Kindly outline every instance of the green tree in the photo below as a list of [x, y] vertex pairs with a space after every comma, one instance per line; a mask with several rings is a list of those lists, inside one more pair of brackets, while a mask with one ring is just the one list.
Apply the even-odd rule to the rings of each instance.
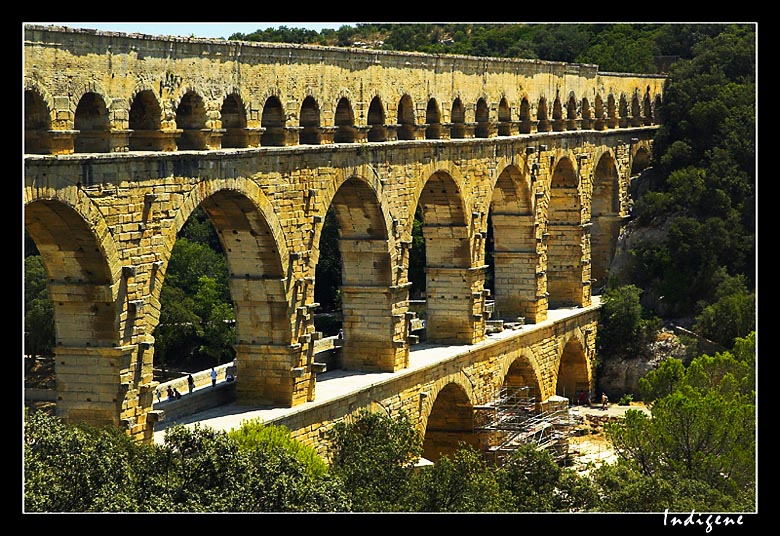
[[331, 432], [331, 443], [333, 451], [331, 462], [331, 473], [340, 478], [351, 495], [354, 511], [375, 512], [403, 511], [406, 497], [409, 493], [412, 476], [417, 462], [422, 454], [422, 440], [419, 433], [411, 423], [407, 414], [403, 411], [395, 418], [361, 409], [350, 422], [342, 421], [335, 424]]
[[652, 403], [652, 418], [630, 409], [623, 422], [611, 424], [605, 429], [618, 454], [638, 472], [648, 478], [671, 482], [686, 480], [693, 482], [691, 489], [701, 489], [698, 506], [702, 506], [708, 495], [717, 496], [720, 503], [729, 503], [731, 507], [744, 506], [755, 486], [755, 380], [753, 372], [754, 339], [752, 335], [745, 339], [738, 339], [739, 354], [735, 355], [727, 352], [712, 357], [706, 355], [695, 358], [681, 377], [678, 364], [669, 359], [657, 373], [649, 376], [640, 384], [643, 390], [655, 397]]
[[695, 330], [702, 335], [728, 348], [732, 347], [736, 339], [745, 337], [748, 333], [755, 329], [756, 298], [754, 292], [749, 292], [743, 275], [730, 276], [723, 274], [723, 279], [717, 287], [715, 294], [716, 301], [704, 306], [696, 319]]
[[[636, 201], [635, 210], [638, 223], [663, 218], [668, 220], [668, 235], [657, 247], [641, 246], [631, 277], [632, 281], [641, 282], [650, 295], [663, 295], [667, 314], [692, 317], [704, 305], [718, 301], [715, 292], [724, 271], [731, 276], [743, 275], [748, 290], [755, 285], [755, 31], [753, 25], [704, 25], [688, 35], [690, 51], [682, 54], [686, 58], [673, 65], [658, 114], [661, 125], [654, 139], [654, 164], [659, 175], [667, 177], [659, 191], [668, 195]], [[668, 44], [669, 35], [679, 36], [677, 29], [665, 27], [656, 36]], [[652, 280], [642, 271], [651, 260], [655, 262]], [[663, 256], [653, 254], [665, 251]]]
[[292, 455], [303, 465], [307, 473], [313, 476], [324, 476], [328, 471], [328, 466], [316, 453], [314, 449], [292, 439], [289, 430], [284, 426], [265, 424], [256, 418], [243, 422], [240, 428], [228, 432], [229, 436], [238, 443], [240, 449], [250, 451], [256, 449], [265, 449], [272, 452], [280, 448]]
[[135, 491], [127, 477], [129, 468], [137, 458], [139, 449], [123, 431], [112, 427], [97, 429], [64, 424], [59, 419], [41, 411], [33, 411], [26, 415], [25, 424], [24, 451], [24, 505], [27, 512], [56, 512], [137, 511]]
[[136, 442], [120, 430], [113, 427], [102, 429], [65, 423], [56, 417], [40, 411], [31, 411], [25, 417], [24, 458], [24, 505], [27, 512], [278, 512], [347, 511], [350, 503], [339, 481], [324, 473], [313, 472], [293, 453], [305, 450], [295, 448], [292, 442], [267, 441], [259, 444], [245, 436], [239, 441], [229, 434], [197, 425], [192, 429], [177, 425], [167, 430], [163, 445], [148, 445]]
[[659, 324], [657, 318], [644, 318], [646, 314], [643, 310], [640, 300], [641, 289], [634, 285], [625, 285], [616, 288], [608, 289], [603, 295], [598, 334], [596, 343], [598, 352], [607, 356], [633, 356], [643, 353], [645, 345], [652, 337]]
[[509, 505], [505, 500], [505, 494], [502, 494], [494, 468], [487, 464], [483, 456], [471, 446], [463, 445], [455, 451], [452, 457], [443, 456], [432, 466], [420, 469], [415, 475], [405, 511], [436, 512], [486, 512], [507, 511]]
[[549, 451], [530, 443], [517, 448], [508, 458], [497, 473], [502, 490], [510, 504], [508, 511], [527, 512], [590, 511], [599, 503], [595, 488], [587, 478], [581, 477], [570, 469], [560, 466]]
[[685, 367], [680, 359], [669, 358], [662, 361], [658, 368], [649, 372], [642, 378], [638, 379], [638, 385], [642, 399], [648, 403], [671, 394], [677, 390], [683, 383], [685, 376]]
[[24, 339], [25, 353], [31, 357], [46, 355], [53, 355], [55, 340], [54, 305], [48, 295], [46, 271], [40, 254], [24, 258], [25, 269], [24, 278], [24, 325], [25, 335]]

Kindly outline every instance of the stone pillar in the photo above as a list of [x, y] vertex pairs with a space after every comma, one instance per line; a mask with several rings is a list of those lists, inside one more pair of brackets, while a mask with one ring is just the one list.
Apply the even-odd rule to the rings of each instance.
[[520, 126], [521, 122], [514, 120], [509, 120], [505, 121], [500, 121], [498, 125], [498, 134], [502, 136], [514, 136], [520, 134]]
[[539, 257], [536, 252], [522, 251], [500, 251], [493, 254], [494, 267], [495, 308], [499, 318], [509, 320], [519, 317], [523, 317], [529, 322], [535, 322], [537, 308], [537, 270]]
[[324, 127], [319, 127], [318, 129], [320, 133], [320, 144], [330, 144], [334, 143], [336, 131], [337, 131], [338, 127], [334, 126], [326, 126]]
[[310, 366], [305, 362], [306, 348], [300, 343], [286, 345], [264, 344], [240, 344], [235, 345], [236, 353], [236, 400], [238, 405], [258, 405], [267, 404], [291, 407], [313, 400], [313, 385], [315, 378]]
[[286, 292], [287, 278], [242, 277], [234, 276], [230, 280], [230, 288], [233, 299], [236, 321], [236, 336], [239, 344], [289, 344], [292, 339], [292, 327], [291, 312]]
[[368, 141], [368, 136], [373, 126], [367, 125], [358, 126], [354, 127], [355, 129], [355, 143], [363, 143]]
[[[547, 266], [547, 282], [551, 302], [556, 306], [583, 306], [590, 301], [590, 272], [588, 264], [587, 274], [584, 273], [583, 252], [583, 227], [579, 224], [552, 222], [548, 223], [549, 239]], [[588, 288], [587, 292], [582, 288], [586, 283]]]
[[537, 274], [540, 269], [540, 258], [535, 233], [536, 227], [531, 214], [493, 212], [492, 219], [495, 240], [494, 263], [494, 275], [495, 305], [499, 318], [510, 320], [523, 317], [530, 322], [535, 321], [537, 314]]
[[408, 286], [391, 287], [381, 286], [342, 286], [342, 307], [345, 338], [342, 353], [342, 365], [345, 370], [353, 370], [394, 372], [408, 366], [408, 328], [405, 314], [408, 307]]
[[117, 347], [87, 347], [59, 346], [55, 348], [55, 371], [57, 379], [57, 401], [56, 412], [58, 416], [71, 423], [81, 422], [98, 427], [109, 425], [120, 427], [136, 438], [150, 438], [153, 433], [153, 425], [148, 415], [152, 408], [154, 390], [157, 384], [153, 379], [153, 365], [151, 344], [140, 344]]
[[169, 152], [173, 152], [177, 150], [177, 141], [183, 132], [183, 129], [174, 129], [165, 129], [161, 130], [159, 139], [160, 147], [159, 151]]
[[127, 152], [129, 149], [129, 142], [132, 131], [124, 129], [112, 129], [109, 133], [109, 151], [113, 153], [118, 152]]
[[426, 292], [427, 296], [426, 313], [426, 334], [429, 341], [442, 343], [465, 344], [473, 344], [485, 338], [485, 320], [484, 311], [485, 297], [483, 293], [484, 278], [486, 266], [473, 268], [426, 267]]
[[48, 130], [50, 149], [50, 154], [56, 155], [71, 154], [74, 152], [74, 143], [75, 135], [79, 132], [74, 130]]
[[614, 253], [623, 220], [618, 214], [613, 215], [606, 215], [593, 218], [591, 230], [591, 278], [595, 280], [595, 284], [598, 288], [607, 284], [607, 276]]
[[204, 129], [204, 140], [205, 146], [207, 150], [218, 150], [222, 148], [222, 138], [226, 131], [226, 129]]
[[248, 128], [250, 127], [244, 129], [247, 142], [247, 147], [251, 148], [260, 147], [262, 135], [266, 129], [261, 127], [255, 128]]

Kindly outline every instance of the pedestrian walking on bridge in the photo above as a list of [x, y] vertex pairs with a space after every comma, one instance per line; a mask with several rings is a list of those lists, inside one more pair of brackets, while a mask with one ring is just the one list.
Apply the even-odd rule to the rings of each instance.
[[214, 368], [213, 366], [211, 369], [211, 372], [212, 386], [214, 386], [216, 385], [217, 377], [217, 373]]
[[192, 374], [188, 374], [188, 379], [187, 377], [189, 392], [191, 395], [194, 390], [195, 385], [194, 380]]

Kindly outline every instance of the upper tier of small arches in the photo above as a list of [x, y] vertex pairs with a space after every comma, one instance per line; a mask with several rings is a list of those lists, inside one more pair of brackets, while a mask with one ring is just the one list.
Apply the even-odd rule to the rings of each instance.
[[24, 105], [25, 153], [34, 154], [102, 153], [107, 152], [201, 150], [413, 140], [485, 138], [542, 132], [613, 129], [657, 124], [664, 78], [657, 75], [598, 73], [597, 66], [544, 61], [359, 50], [345, 48], [174, 38], [100, 32], [30, 25], [25, 28]]
[[[613, 129], [656, 124], [656, 113], [661, 97], [651, 98], [649, 91], [644, 95], [596, 97], [592, 104], [587, 98], [577, 99], [572, 95], [564, 101], [557, 97], [550, 105], [543, 96], [537, 103], [535, 115], [527, 99], [522, 99], [516, 114], [504, 97], [494, 109], [483, 97], [470, 107], [457, 97], [446, 109], [434, 97], [427, 101], [423, 118], [409, 95], [403, 95], [397, 105], [397, 113], [390, 116], [380, 97], [376, 96], [371, 100], [365, 122], [358, 123], [353, 105], [346, 96], [338, 99], [331, 121], [324, 121], [320, 103], [312, 96], [306, 97], [295, 114], [289, 114], [278, 97], [272, 95], [264, 103], [259, 127], [249, 127], [247, 118], [248, 114], [240, 95], [232, 92], [223, 99], [216, 113], [210, 113], [206, 100], [195, 91], [187, 91], [178, 103], [161, 103], [152, 90], [142, 90], [135, 95], [126, 114], [111, 113], [105, 97], [95, 92], [86, 92], [78, 100], [70, 129], [52, 129], [52, 112], [40, 92], [33, 88], [25, 90], [25, 154], [97, 153], [135, 151], [210, 150], [225, 148], [247, 148], [267, 146], [314, 145], [337, 143], [383, 142], [401, 140], [486, 138], [540, 132]], [[111, 119], [111, 115], [127, 117], [127, 125]], [[169, 118], [164, 112], [167, 108], [175, 111]]]

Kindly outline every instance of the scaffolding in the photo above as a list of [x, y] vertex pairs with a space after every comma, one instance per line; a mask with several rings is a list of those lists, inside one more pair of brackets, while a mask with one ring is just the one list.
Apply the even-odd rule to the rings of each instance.
[[559, 463], [564, 463], [568, 456], [569, 438], [576, 432], [576, 428], [580, 423], [581, 417], [569, 411], [568, 398], [554, 396], [543, 402], [538, 402], [528, 386], [517, 387], [503, 386], [496, 397], [489, 403], [475, 407], [475, 429], [484, 434], [485, 454], [500, 466], [506, 457], [523, 445], [532, 444], [538, 448], [548, 450]]

